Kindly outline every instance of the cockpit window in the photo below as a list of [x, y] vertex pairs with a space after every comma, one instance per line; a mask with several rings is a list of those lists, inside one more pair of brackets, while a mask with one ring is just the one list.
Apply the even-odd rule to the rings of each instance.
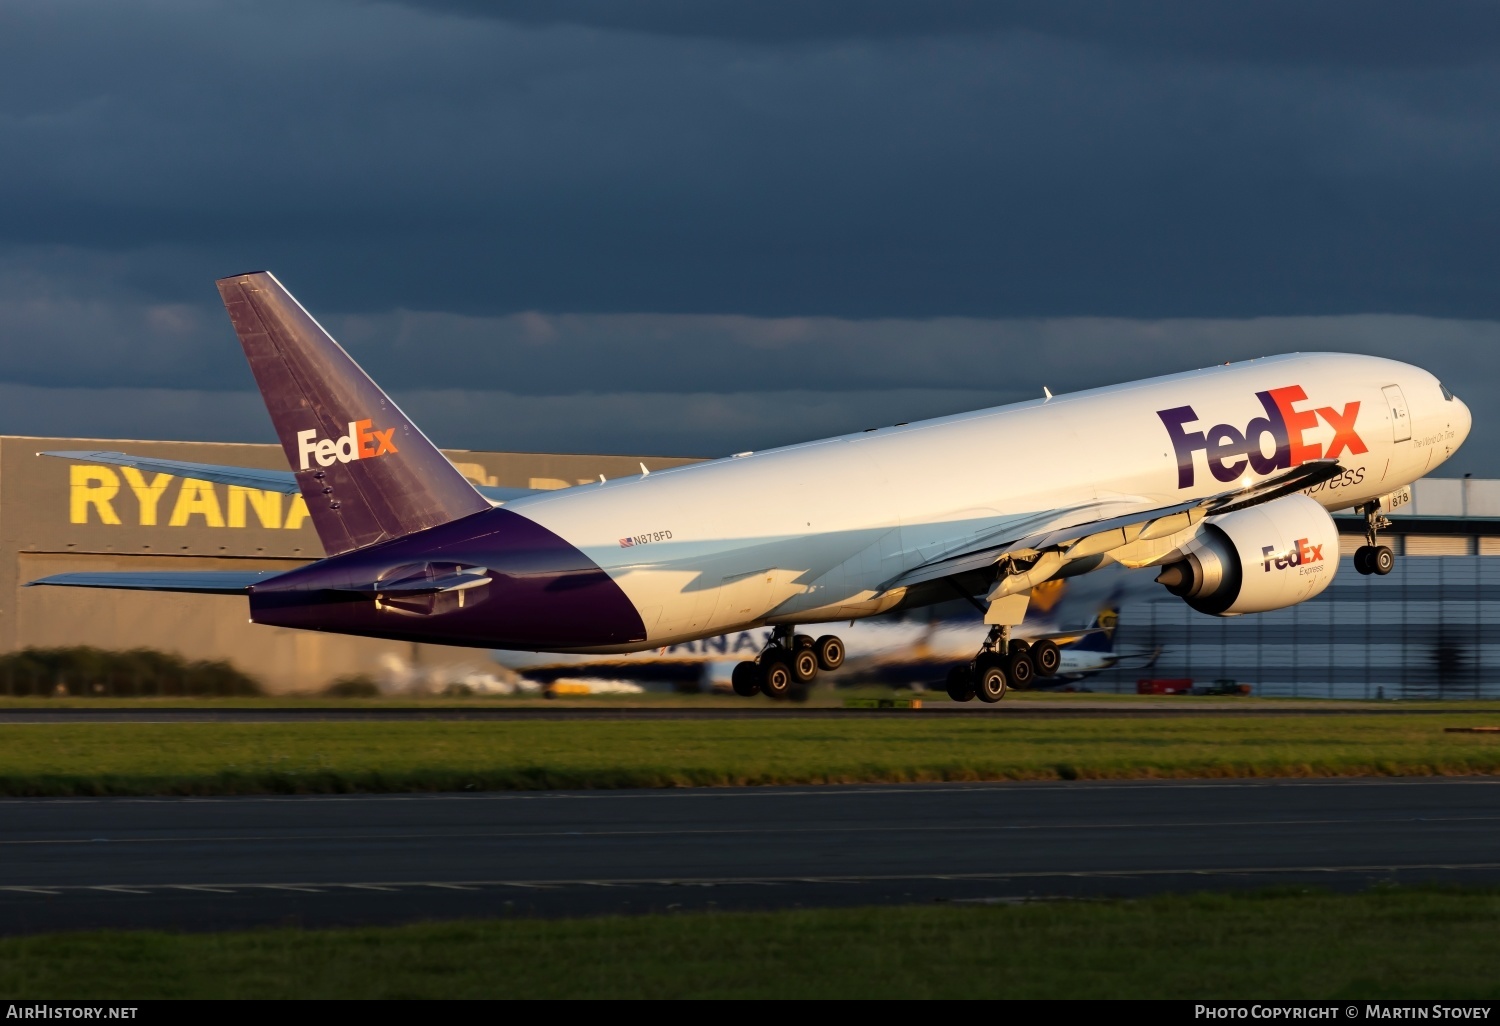
[[1455, 397], [1446, 385], [1439, 382], [1440, 389], [1445, 400], [1448, 401], [1452, 401]]

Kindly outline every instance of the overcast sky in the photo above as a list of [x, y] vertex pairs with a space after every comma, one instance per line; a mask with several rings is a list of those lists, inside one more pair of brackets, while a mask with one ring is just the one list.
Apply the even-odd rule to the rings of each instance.
[[270, 268], [442, 445], [483, 448], [714, 455], [1170, 371], [1295, 349], [1334, 349], [1404, 357], [1438, 372], [1476, 409], [1476, 433], [1448, 470], [1500, 477], [1500, 7], [1492, 3], [1094, 2], [603, 0], [260, 1], [54, 0], [0, 6], [0, 432], [271, 441], [271, 431], [212, 284], [216, 276]]

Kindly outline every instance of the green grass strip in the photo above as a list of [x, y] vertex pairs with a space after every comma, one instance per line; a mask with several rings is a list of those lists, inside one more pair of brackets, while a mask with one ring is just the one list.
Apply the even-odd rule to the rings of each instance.
[[600, 721], [9, 724], [0, 726], [0, 795], [36, 795], [322, 793], [575, 788], [607, 788], [918, 781], [1500, 774], [1500, 735], [1443, 733], [1444, 717], [1422, 716], [1022, 720], [926, 717], [917, 714], [880, 718], [754, 720]]
[[1165, 897], [1129, 902], [1062, 902], [1007, 906], [942, 906], [643, 916], [572, 920], [499, 920], [340, 930], [273, 930], [217, 934], [95, 933], [0, 939], [0, 991], [12, 999], [199, 998], [801, 997], [806, 998], [1274, 998], [1495, 1000], [1500, 997], [1500, 894], [1398, 890], [1354, 895], [1278, 894]]

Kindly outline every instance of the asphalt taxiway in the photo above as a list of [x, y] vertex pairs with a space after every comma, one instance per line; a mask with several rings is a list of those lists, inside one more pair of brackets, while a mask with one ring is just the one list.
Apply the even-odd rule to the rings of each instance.
[[1189, 782], [1081, 782], [462, 794], [199, 798], [11, 799], [0, 801], [0, 933], [20, 933], [89, 927], [213, 929], [292, 923], [312, 926], [509, 915], [582, 915], [701, 908], [766, 908], [945, 901], [979, 903], [1279, 885], [1361, 888], [1383, 881], [1500, 885], [1500, 780], [1490, 778]]

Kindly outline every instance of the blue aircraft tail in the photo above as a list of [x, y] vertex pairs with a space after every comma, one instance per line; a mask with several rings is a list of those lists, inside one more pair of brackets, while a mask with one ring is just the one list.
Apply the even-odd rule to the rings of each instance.
[[1119, 617], [1119, 608], [1112, 607], [1100, 611], [1091, 625], [1094, 629], [1069, 646], [1073, 651], [1090, 652], [1113, 652], [1114, 636]]

